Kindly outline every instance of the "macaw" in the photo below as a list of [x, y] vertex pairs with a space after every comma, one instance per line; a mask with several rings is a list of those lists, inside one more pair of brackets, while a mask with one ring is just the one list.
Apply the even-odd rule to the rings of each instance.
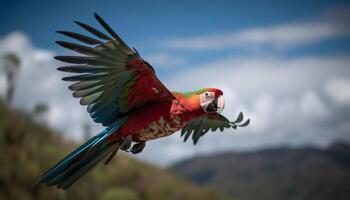
[[91, 46], [87, 46], [64, 41], [56, 41], [59, 46], [78, 52], [84, 56], [55, 56], [57, 60], [74, 65], [59, 67], [59, 71], [75, 73], [80, 74], [61, 78], [65, 81], [76, 82], [68, 87], [76, 98], [80, 98], [80, 105], [87, 105], [87, 110], [94, 122], [99, 123], [106, 127], [103, 131], [93, 137], [69, 154], [55, 165], [38, 180], [37, 184], [55, 185], [59, 188], [66, 189], [71, 186], [85, 175], [104, 159], [105, 164], [109, 163], [119, 149], [130, 152], [134, 154], [139, 153], [143, 150], [147, 141], [156, 139], [170, 135], [182, 129], [181, 135], [186, 142], [191, 135], [194, 144], [210, 130], [214, 131], [218, 129], [222, 131], [226, 128], [235, 128], [248, 125], [250, 120], [243, 121], [243, 113], [239, 114], [236, 120], [232, 122], [220, 114], [224, 107], [223, 91], [216, 88], [209, 88], [183, 93], [169, 91], [156, 76], [154, 68], [140, 56], [136, 49], [129, 47], [110, 27], [100, 16], [95, 13], [95, 18], [108, 33], [108, 35], [84, 23], [74, 22], [88, 32], [94, 35], [97, 39], [77, 33], [65, 31], [57, 31], [61, 34]]

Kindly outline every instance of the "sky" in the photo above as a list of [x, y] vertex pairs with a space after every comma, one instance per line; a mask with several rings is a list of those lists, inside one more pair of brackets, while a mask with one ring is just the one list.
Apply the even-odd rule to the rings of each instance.
[[[0, 8], [0, 54], [11, 52], [18, 54], [22, 62], [13, 106], [30, 112], [37, 103], [46, 103], [50, 107], [46, 120], [48, 124], [69, 138], [80, 141], [82, 137], [82, 124], [89, 123], [96, 134], [104, 127], [93, 123], [86, 111], [71, 94], [67, 89], [68, 83], [61, 81], [62, 73], [55, 70], [62, 64], [52, 58], [56, 55], [72, 53], [59, 47], [53, 41], [66, 39], [54, 31], [64, 30], [86, 33], [72, 22], [77, 20], [96, 26], [98, 25], [93, 16], [94, 11], [99, 13], [128, 44], [138, 50], [143, 58], [153, 65], [161, 81], [172, 91], [185, 91], [199, 89], [205, 87], [218, 87], [224, 91], [226, 106], [223, 114], [233, 120], [241, 110], [246, 116], [251, 118], [250, 126], [243, 129], [209, 133], [194, 147], [191, 142], [183, 143], [178, 133], [166, 138], [148, 142], [144, 151], [136, 157], [161, 166], [166, 166], [179, 160], [198, 155], [232, 150], [243, 151], [284, 145], [295, 146], [311, 145], [324, 147], [335, 141], [350, 142], [350, 23], [350, 2], [343, 1], [179, 1], [168, 3], [160, 1], [63, 1], [13, 1], [1, 0]], [[4, 95], [6, 84], [0, 61], [0, 94]]]

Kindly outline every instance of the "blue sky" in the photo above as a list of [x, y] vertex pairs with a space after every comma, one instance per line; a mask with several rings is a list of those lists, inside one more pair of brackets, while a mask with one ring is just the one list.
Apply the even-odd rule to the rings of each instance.
[[[79, 30], [73, 22], [75, 20], [97, 25], [92, 15], [95, 11], [103, 16], [129, 44], [136, 47], [141, 53], [145, 54], [162, 51], [186, 57], [191, 64], [195, 64], [232, 53], [242, 54], [247, 52], [238, 48], [213, 51], [209, 52], [177, 51], [161, 48], [155, 41], [162, 39], [217, 34], [255, 27], [262, 27], [305, 20], [318, 19], [325, 16], [328, 9], [350, 4], [346, 1], [322, 1], [318, 0], [306, 1], [224, 1], [178, 1], [174, 2], [156, 1], [102, 1], [73, 1], [12, 1], [2, 0], [0, 10], [0, 16], [2, 20], [0, 30], [0, 35], [4, 35], [15, 30], [23, 32], [31, 39], [34, 45], [40, 48], [47, 48], [58, 52], [62, 50], [53, 42], [62, 38], [54, 30]], [[348, 39], [331, 38], [330, 40], [325, 41], [301, 48], [279, 53], [285, 56], [293, 56], [307, 53], [312, 54], [318, 53], [323, 54], [345, 52], [349, 50], [350, 43]]]
[[[191, 90], [210, 86], [221, 87], [224, 91], [227, 104], [224, 114], [233, 119], [239, 111], [243, 111], [252, 118], [251, 127], [236, 132], [228, 131], [221, 135], [209, 134], [194, 148], [191, 143], [183, 144], [178, 135], [152, 142], [146, 148], [140, 158], [161, 165], [165, 165], [190, 156], [228, 150], [244, 150], [283, 145], [303, 145], [308, 144], [324, 146], [336, 140], [350, 141], [350, 53], [350, 3], [345, 1], [188, 1], [164, 2], [160, 1], [9, 1], [3, 0], [0, 4], [0, 53], [12, 51], [20, 55], [23, 65], [15, 98], [15, 106], [29, 110], [38, 102], [47, 102], [51, 106], [47, 118], [48, 123], [62, 132], [68, 137], [79, 139], [81, 135], [81, 123], [92, 123], [84, 109], [78, 105], [66, 88], [67, 84], [60, 81], [61, 74], [54, 69], [61, 64], [53, 59], [53, 55], [70, 53], [56, 45], [53, 41], [66, 39], [55, 30], [68, 30], [84, 33], [73, 21], [80, 21], [97, 26], [93, 13], [97, 12], [110, 24], [129, 45], [137, 48], [143, 57], [155, 67], [160, 78], [171, 90]], [[4, 92], [5, 84], [3, 76], [0, 72], [0, 95]], [[102, 127], [94, 124], [94, 131], [98, 132]]]
[[57, 48], [52, 42], [58, 37], [53, 30], [62, 29], [62, 28], [69, 29], [73, 28], [72, 20], [79, 20], [89, 22], [93, 21], [91, 14], [97, 12], [106, 18], [118, 31], [127, 41], [135, 43], [142, 43], [142, 41], [157, 38], [185, 36], [194, 36], [198, 34], [208, 34], [236, 30], [253, 26], [264, 26], [309, 18], [313, 18], [320, 15], [327, 9], [333, 6], [346, 5], [346, 1], [331, 1], [313, 0], [305, 2], [301, 1], [213, 1], [178, 1], [174, 2], [156, 1], [102, 1], [93, 1], [89, 0], [85, 1], [45, 1], [41, 0], [35, 1], [12, 1], [2, 0], [0, 10], [2, 21], [2, 25], [0, 31], [2, 35], [14, 30], [20, 30], [26, 32], [37, 46], [47, 48]]
[[37, 47], [59, 50], [57, 46], [53, 42], [61, 37], [53, 31], [63, 29], [78, 30], [72, 20], [78, 20], [93, 24], [96, 24], [92, 16], [93, 12], [97, 12], [108, 20], [108, 21], [127, 42], [145, 51], [150, 51], [158, 47], [152, 44], [153, 39], [166, 38], [183, 37], [214, 34], [254, 27], [265, 26], [269, 26], [286, 22], [292, 22], [307, 19], [311, 20], [322, 16], [326, 10], [336, 7], [350, 4], [346, 1], [331, 1], [313, 0], [305, 2], [301, 1], [221, 1], [214, 2], [210, 1], [178, 1], [174, 2], [154, 1], [102, 1], [104, 2], [87, 0], [82, 3], [82, 1], [10, 1], [5, 0], [1, 1], [0, 16], [2, 20], [0, 30], [1, 35], [17, 30], [25, 32]]

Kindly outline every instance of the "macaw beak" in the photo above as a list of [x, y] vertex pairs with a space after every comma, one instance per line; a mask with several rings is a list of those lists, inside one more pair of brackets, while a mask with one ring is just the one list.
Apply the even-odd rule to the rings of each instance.
[[223, 95], [220, 95], [217, 99], [216, 97], [217, 103], [217, 113], [221, 113], [223, 111], [225, 104], [225, 103]]
[[223, 95], [218, 96], [220, 97], [215, 98], [212, 102], [207, 105], [205, 110], [207, 111], [205, 112], [212, 113], [221, 113], [223, 111], [225, 104], [224, 100]]

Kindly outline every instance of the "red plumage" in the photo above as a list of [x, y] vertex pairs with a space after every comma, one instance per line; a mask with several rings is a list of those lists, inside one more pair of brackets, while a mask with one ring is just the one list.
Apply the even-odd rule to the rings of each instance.
[[199, 117], [205, 113], [200, 106], [199, 101], [198, 95], [194, 95], [189, 98], [185, 98], [181, 95], [174, 93], [175, 99], [164, 100], [164, 101], [153, 103], [149, 103], [130, 113], [127, 120], [123, 126], [114, 134], [109, 137], [109, 140], [119, 140], [120, 138], [124, 138], [130, 135], [132, 136], [133, 141], [138, 142], [156, 139], [162, 137], [167, 136], [174, 133], [182, 128], [189, 121], [194, 118]]

